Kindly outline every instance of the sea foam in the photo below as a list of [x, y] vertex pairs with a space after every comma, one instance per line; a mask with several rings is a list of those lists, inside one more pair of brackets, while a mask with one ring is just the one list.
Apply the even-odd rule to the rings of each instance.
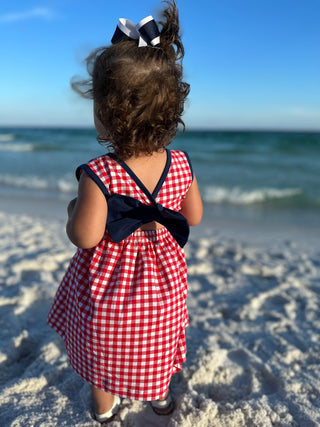
[[249, 190], [245, 190], [238, 187], [229, 188], [214, 186], [206, 187], [204, 194], [204, 200], [209, 203], [243, 205], [249, 205], [257, 203], [262, 203], [266, 201], [276, 200], [298, 196], [303, 192], [298, 188], [287, 188], [283, 189], [271, 188], [262, 188]]
[[3, 143], [0, 138], [0, 151], [11, 151], [16, 152], [33, 151], [34, 149], [34, 148], [33, 144], [14, 143], [12, 144], [7, 143]]
[[52, 190], [57, 191], [63, 193], [72, 193], [77, 190], [77, 186], [76, 182], [72, 180], [67, 177], [57, 180], [53, 177], [46, 178], [38, 176], [33, 175], [29, 176], [21, 176], [6, 174], [2, 174], [0, 177], [0, 184], [11, 187], [33, 190]]
[[15, 138], [15, 134], [9, 133], [2, 133], [4, 134], [0, 134], [0, 142], [4, 142], [13, 141]]

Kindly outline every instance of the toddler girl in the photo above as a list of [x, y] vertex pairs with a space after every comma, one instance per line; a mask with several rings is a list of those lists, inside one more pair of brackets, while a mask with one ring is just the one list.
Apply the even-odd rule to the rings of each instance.
[[117, 412], [121, 397], [151, 402], [152, 409], [158, 414], [168, 414], [174, 409], [169, 390], [170, 379], [186, 359], [185, 328], [188, 323], [186, 304], [187, 284], [186, 265], [183, 247], [187, 240], [190, 225], [198, 225], [202, 216], [202, 205], [196, 181], [187, 153], [167, 150], [175, 134], [183, 112], [185, 99], [190, 86], [182, 81], [182, 68], [180, 62], [184, 53], [179, 33], [179, 23], [176, 5], [173, 1], [167, 3], [160, 32], [152, 17], [146, 18], [136, 26], [129, 20], [120, 19], [110, 47], [98, 49], [88, 59], [88, 70], [92, 78], [89, 82], [81, 82], [75, 86], [79, 92], [84, 83], [90, 83], [90, 88], [81, 94], [93, 98], [95, 126], [101, 139], [112, 147], [112, 152], [94, 159], [76, 169], [79, 182], [78, 197], [69, 203], [67, 233], [71, 241], [78, 247], [59, 288], [48, 316], [48, 322], [64, 339], [70, 362], [75, 371], [90, 384], [95, 405], [95, 418], [101, 422], [107, 421]]

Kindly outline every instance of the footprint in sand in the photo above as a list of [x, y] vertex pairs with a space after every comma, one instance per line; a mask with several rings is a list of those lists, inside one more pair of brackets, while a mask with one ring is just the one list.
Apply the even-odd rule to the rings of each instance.
[[273, 394], [277, 392], [280, 386], [279, 382], [268, 370], [262, 363], [258, 361], [243, 349], [229, 351], [227, 350], [219, 350], [203, 359], [199, 368], [193, 375], [190, 383], [195, 391], [217, 402], [227, 402], [231, 403], [240, 401], [244, 399]]
[[18, 378], [24, 373], [28, 366], [32, 364], [37, 358], [39, 353], [39, 346], [36, 340], [29, 336], [27, 331], [25, 330], [17, 337], [13, 338], [13, 342], [12, 346], [7, 349], [7, 357], [5, 361], [1, 364], [1, 371], [0, 380], [4, 379], [8, 381], [14, 378]]

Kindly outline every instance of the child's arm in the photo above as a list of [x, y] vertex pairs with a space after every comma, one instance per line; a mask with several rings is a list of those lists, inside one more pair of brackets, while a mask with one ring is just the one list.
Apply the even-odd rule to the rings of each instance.
[[201, 198], [197, 182], [195, 175], [193, 181], [188, 191], [184, 200], [182, 200], [180, 213], [186, 217], [190, 226], [194, 226], [198, 225], [201, 221], [203, 212], [203, 207]]
[[94, 247], [99, 243], [103, 236], [106, 228], [107, 210], [107, 202], [102, 192], [92, 179], [84, 172], [82, 172], [79, 182], [78, 197], [69, 203], [68, 211], [69, 217], [66, 228], [67, 234], [72, 243], [74, 243], [77, 247], [85, 249]]

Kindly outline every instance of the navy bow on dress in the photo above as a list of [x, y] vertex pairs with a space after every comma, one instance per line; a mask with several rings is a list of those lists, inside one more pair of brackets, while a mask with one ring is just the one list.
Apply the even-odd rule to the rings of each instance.
[[141, 47], [149, 46], [154, 47], [158, 47], [160, 44], [160, 33], [157, 25], [152, 16], [148, 16], [142, 20], [136, 25], [131, 21], [127, 19], [120, 18], [116, 29], [111, 41], [113, 45], [124, 40], [139, 40], [138, 46]]
[[143, 225], [150, 222], [155, 221], [163, 225], [172, 235], [182, 248], [187, 242], [189, 234], [189, 226], [185, 217], [178, 212], [165, 207], [158, 203], [148, 205], [144, 204], [138, 200], [131, 197], [118, 194], [112, 194], [108, 199], [108, 206], [107, 229], [110, 236], [117, 243], [119, 243]]
[[125, 162], [121, 161], [113, 154], [109, 152], [109, 156], [115, 160], [124, 168], [148, 198], [152, 204], [145, 204], [138, 200], [132, 197], [116, 193], [110, 194], [108, 190], [101, 180], [88, 165], [84, 164], [77, 168], [76, 175], [79, 180], [80, 177], [80, 170], [82, 169], [92, 178], [102, 191], [108, 203], [108, 211], [106, 228], [110, 236], [114, 242], [119, 243], [143, 225], [147, 223], [155, 221], [163, 225], [172, 235], [181, 248], [185, 245], [188, 239], [190, 230], [187, 219], [180, 213], [157, 203], [155, 199], [165, 179], [170, 167], [171, 161], [171, 153], [167, 149], [167, 163], [162, 175], [152, 195], [140, 180], [126, 164]]

